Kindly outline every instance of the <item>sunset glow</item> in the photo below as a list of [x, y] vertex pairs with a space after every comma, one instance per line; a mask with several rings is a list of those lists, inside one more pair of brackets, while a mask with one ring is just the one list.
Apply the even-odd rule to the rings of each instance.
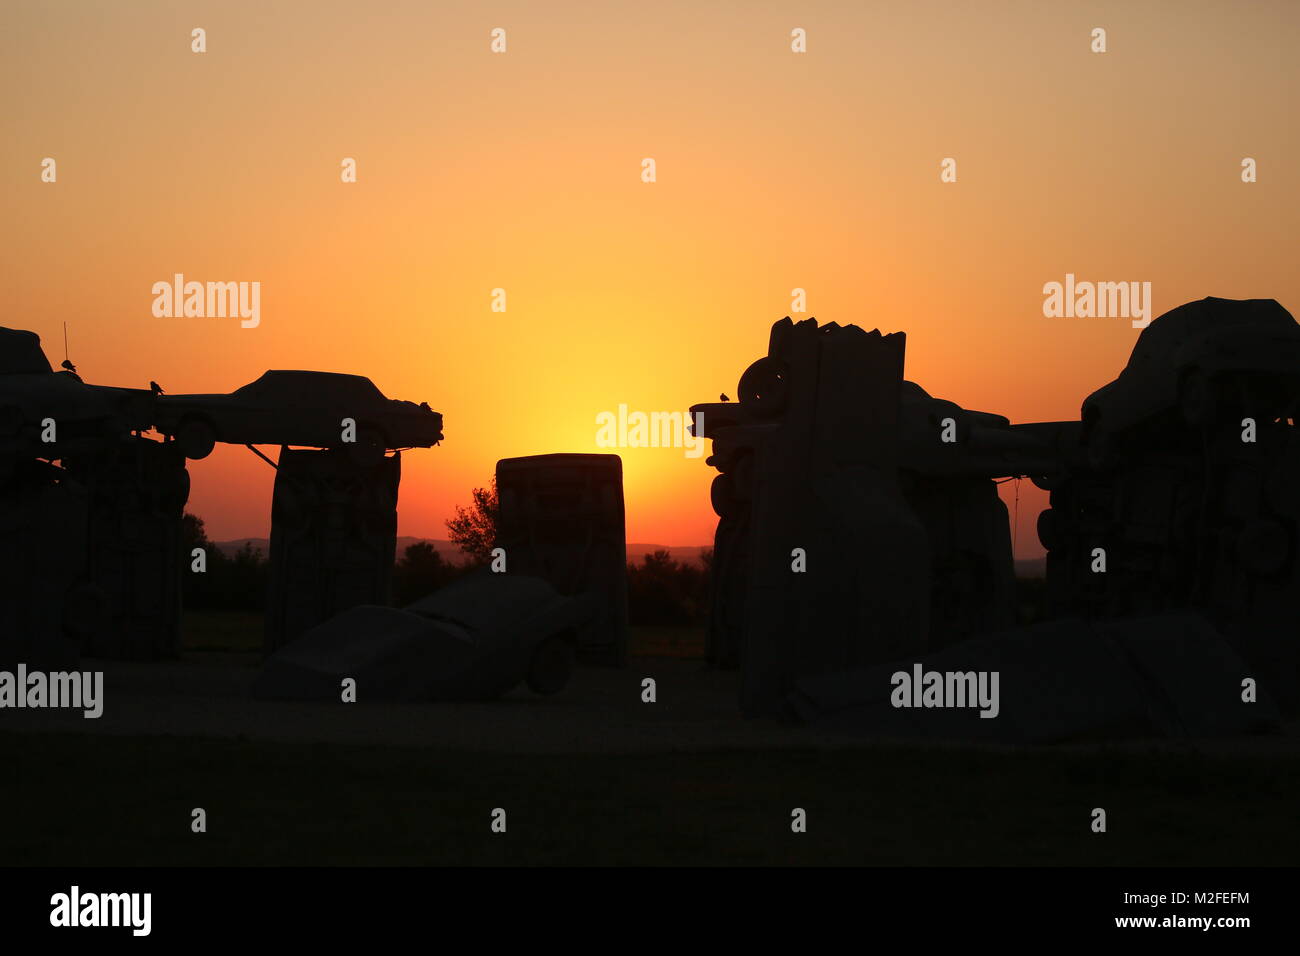
[[[446, 418], [443, 445], [404, 453], [399, 534], [445, 538], [443, 523], [504, 456], [597, 451], [597, 415], [619, 408], [674, 411], [730, 393], [801, 287], [817, 319], [907, 333], [907, 377], [937, 396], [1022, 421], [1076, 418], [1084, 396], [1119, 373], [1138, 334], [1125, 319], [1044, 318], [1042, 285], [1067, 275], [1151, 282], [1156, 314], [1202, 296], [1275, 298], [1293, 311], [1300, 305], [1297, 92], [1292, 51], [1300, 33], [1300, 6], [1103, 3], [1066, 11], [1054, 4], [880, 4], [567, 4], [504, 3], [440, 11], [418, 2], [366, 11], [349, 3], [53, 4], [9, 6], [0, 35], [5, 148], [0, 156], [4, 325], [35, 330], [57, 365], [66, 321], [73, 359], [87, 382], [144, 387], [153, 378], [171, 393], [229, 391], [279, 367], [366, 374], [389, 397], [426, 401]], [[628, 541], [690, 546], [712, 541], [711, 469], [676, 448], [623, 449]], [[191, 504], [217, 540], [267, 534], [273, 472], [244, 448], [225, 446], [192, 467]], [[261, 282], [261, 325], [246, 330], [233, 318], [154, 318], [150, 286], [178, 272], [204, 280]], [[1023, 482], [1018, 554], [1041, 554], [1031, 522], [1044, 496]], [[1102, 58], [1088, 52], [1092, 21], [1107, 23], [1113, 48]], [[792, 17], [809, 33], [809, 55], [790, 55]], [[489, 30], [509, 28], [509, 55], [489, 55]], [[189, 30], [207, 29], [208, 52], [190, 53]], [[1242, 157], [1258, 159], [1259, 182], [1240, 181]], [[942, 158], [957, 158], [959, 181], [939, 182]], [[40, 181], [41, 158], [57, 158], [58, 183]], [[340, 183], [342, 158], [357, 159], [357, 183]], [[641, 158], [656, 159], [657, 182], [640, 181]], [[507, 312], [490, 311], [495, 288], [507, 290]]]

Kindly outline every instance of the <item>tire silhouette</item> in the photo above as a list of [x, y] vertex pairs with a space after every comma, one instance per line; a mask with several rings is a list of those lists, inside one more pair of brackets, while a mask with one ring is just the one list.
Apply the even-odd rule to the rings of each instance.
[[756, 360], [743, 374], [738, 385], [738, 398], [745, 409], [760, 418], [770, 418], [779, 415], [785, 408], [788, 398], [788, 388], [787, 371], [783, 363], [768, 356]]
[[179, 449], [187, 459], [200, 460], [205, 458], [213, 451], [216, 441], [215, 431], [209, 423], [200, 419], [192, 419], [183, 423], [175, 437]]

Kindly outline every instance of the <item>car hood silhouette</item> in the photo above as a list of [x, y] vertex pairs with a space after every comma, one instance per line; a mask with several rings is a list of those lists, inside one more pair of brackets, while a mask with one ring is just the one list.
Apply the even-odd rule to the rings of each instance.
[[368, 378], [352, 374], [272, 369], [253, 382], [227, 394], [162, 395], [157, 398], [156, 429], [177, 439], [188, 458], [205, 458], [216, 441], [237, 444], [273, 444], [345, 449], [373, 459], [376, 450], [381, 458], [385, 449], [433, 446], [442, 440], [442, 416], [424, 404], [387, 398]]

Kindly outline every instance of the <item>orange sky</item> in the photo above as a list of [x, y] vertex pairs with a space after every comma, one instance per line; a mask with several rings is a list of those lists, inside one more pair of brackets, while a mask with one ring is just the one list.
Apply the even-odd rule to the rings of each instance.
[[[1300, 299], [1296, 262], [1300, 3], [573, 3], [550, 4], [49, 2], [0, 8], [0, 246], [1, 324], [37, 330], [57, 363], [66, 319], [77, 364], [88, 382], [141, 386], [154, 378], [171, 392], [232, 390], [270, 368], [310, 368], [367, 374], [388, 396], [428, 402], [447, 419], [443, 446], [405, 454], [399, 533], [444, 537], [443, 521], [504, 456], [597, 449], [595, 415], [616, 409], [673, 410], [729, 392], [801, 286], [817, 319], [908, 332], [907, 375], [934, 394], [1020, 421], [1074, 417], [1085, 394], [1115, 376], [1138, 334], [1125, 319], [1044, 318], [1042, 284], [1065, 278], [1151, 281], [1156, 313], [1204, 295], [1276, 298], [1293, 311]], [[674, 449], [624, 449], [629, 540], [689, 545], [711, 541], [710, 468]], [[243, 447], [224, 447], [194, 467], [191, 506], [218, 539], [267, 533], [272, 471]], [[262, 282], [261, 326], [242, 330], [236, 318], [153, 318], [151, 285], [178, 272], [197, 280]], [[1037, 552], [1032, 519], [1042, 498], [1024, 483], [1018, 551]], [[340, 183], [341, 158], [356, 157], [359, 182]], [[489, 53], [489, 30], [506, 28], [508, 52]], [[958, 183], [939, 183], [939, 162], [957, 159]], [[1108, 30], [1108, 53], [1089, 52], [1094, 26]], [[1244, 156], [1258, 160], [1259, 182], [1239, 181]], [[640, 182], [641, 158], [656, 158], [658, 182]], [[191, 53], [190, 30], [206, 28], [208, 52]], [[807, 30], [808, 53], [790, 52], [792, 28]], [[58, 182], [39, 181], [45, 156], [57, 159]], [[489, 311], [495, 287], [507, 289], [508, 312]]]

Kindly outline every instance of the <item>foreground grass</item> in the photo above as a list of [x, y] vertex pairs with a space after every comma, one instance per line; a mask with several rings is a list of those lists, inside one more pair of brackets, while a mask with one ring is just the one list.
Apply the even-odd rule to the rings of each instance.
[[[0, 762], [9, 780], [0, 790], [0, 858], [6, 865], [401, 864], [914, 864], [1293, 865], [1300, 861], [1300, 831], [1293, 824], [1300, 770], [1296, 756], [1222, 757], [1169, 753], [987, 752], [899, 749], [847, 752], [740, 752], [612, 756], [516, 756], [222, 739], [0, 734]], [[508, 832], [494, 836], [488, 822], [493, 807], [506, 808]], [[1107, 808], [1108, 833], [1089, 832], [1091, 808]], [[790, 832], [791, 808], [807, 809], [808, 833]], [[193, 807], [207, 810], [208, 833], [190, 832]]]
[[[261, 653], [263, 649], [264, 619], [262, 613], [242, 611], [186, 610], [183, 615], [181, 647], [183, 651]], [[628, 647], [630, 655], [703, 659], [705, 654], [706, 632], [705, 627], [633, 626], [628, 629]]]
[[264, 639], [264, 617], [261, 613], [241, 611], [187, 610], [183, 612], [181, 649], [186, 651], [262, 652]]

